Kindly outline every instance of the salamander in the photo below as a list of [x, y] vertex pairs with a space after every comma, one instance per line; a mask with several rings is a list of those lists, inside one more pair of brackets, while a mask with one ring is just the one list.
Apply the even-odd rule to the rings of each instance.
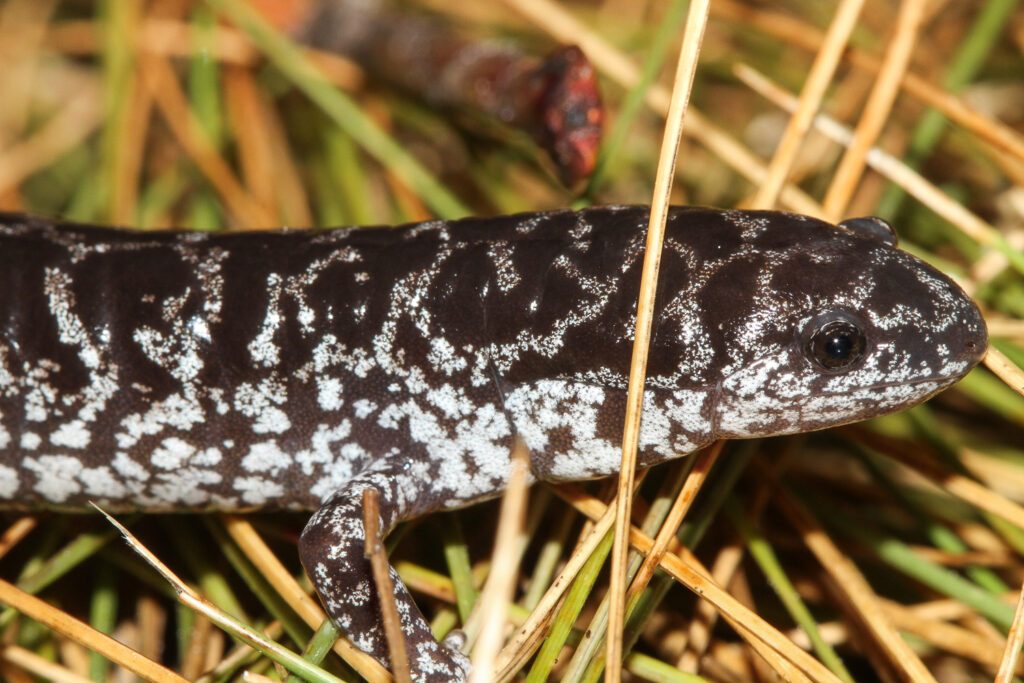
[[[91, 501], [109, 510], [174, 511], [300, 509], [314, 511], [300, 539], [300, 557], [330, 616], [358, 647], [387, 665], [388, 657], [364, 546], [362, 491], [372, 487], [380, 493], [382, 534], [402, 520], [495, 497], [505, 487], [512, 437], [525, 440], [535, 481], [581, 480], [616, 473], [648, 211], [643, 207], [609, 207], [384, 227], [242, 233], [141, 232], [52, 222], [16, 214], [0, 214], [0, 506], [81, 510]], [[987, 330], [978, 308], [951, 279], [897, 247], [892, 229], [880, 219], [854, 219], [835, 225], [789, 213], [677, 207], [669, 215], [660, 275], [639, 445], [642, 468], [690, 453], [713, 441], [815, 430], [904, 409], [955, 383], [979, 361], [987, 346]], [[391, 572], [413, 675], [416, 681], [459, 681], [467, 675], [466, 657], [434, 639], [398, 575]]]

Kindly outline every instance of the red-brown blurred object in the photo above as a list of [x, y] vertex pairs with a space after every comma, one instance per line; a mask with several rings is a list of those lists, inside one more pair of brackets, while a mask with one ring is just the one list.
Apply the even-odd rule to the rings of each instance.
[[311, 46], [345, 55], [360, 63], [372, 76], [410, 91], [434, 106], [480, 111], [505, 123], [527, 131], [552, 157], [565, 184], [571, 186], [589, 177], [594, 168], [603, 119], [603, 110], [594, 69], [578, 46], [564, 46], [541, 61], [503, 42], [465, 40], [436, 19], [386, 8], [379, 0], [303, 0], [297, 3], [280, 0], [251, 0], [269, 19]]

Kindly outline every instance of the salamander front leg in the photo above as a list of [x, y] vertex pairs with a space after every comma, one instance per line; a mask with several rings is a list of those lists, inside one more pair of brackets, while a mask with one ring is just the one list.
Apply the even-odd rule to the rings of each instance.
[[[365, 475], [349, 483], [318, 510], [306, 525], [300, 541], [301, 560], [319, 593], [329, 615], [358, 648], [370, 654], [390, 668], [390, 660], [385, 636], [381, 625], [380, 606], [369, 562], [365, 557], [363, 490], [376, 487], [380, 498], [380, 528], [385, 537], [401, 519], [414, 512], [403, 508], [403, 488], [400, 484], [401, 475], [379, 472]], [[465, 656], [437, 642], [401, 580], [392, 567], [391, 576], [413, 680], [426, 683], [449, 683], [466, 680], [470, 663]]]

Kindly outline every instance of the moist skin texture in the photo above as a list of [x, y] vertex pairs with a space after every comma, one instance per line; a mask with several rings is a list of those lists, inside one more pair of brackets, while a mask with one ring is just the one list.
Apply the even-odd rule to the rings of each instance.
[[[237, 234], [147, 233], [51, 223], [20, 215], [0, 214], [0, 506], [82, 510], [91, 500], [112, 511], [315, 509], [300, 541], [301, 558], [331, 616], [357, 646], [386, 664], [388, 659], [364, 545], [362, 490], [378, 489], [384, 533], [401, 520], [497, 496], [505, 487], [512, 436], [521, 434], [530, 450], [533, 477], [546, 480], [584, 479], [616, 472], [648, 209], [615, 207], [375, 228]], [[640, 437], [640, 462], [644, 467], [692, 452], [717, 438], [761, 436], [818, 429], [904, 409], [954, 383], [978, 362], [987, 345], [985, 325], [976, 307], [954, 282], [896, 247], [892, 234], [868, 218], [846, 222], [847, 229], [788, 213], [676, 208], [668, 216]], [[401, 580], [391, 572], [415, 681], [457, 681], [466, 676], [466, 658], [434, 640]], [[833, 348], [814, 334], [830, 324], [854, 331], [861, 353], [841, 368], [824, 367], [812, 349]]]

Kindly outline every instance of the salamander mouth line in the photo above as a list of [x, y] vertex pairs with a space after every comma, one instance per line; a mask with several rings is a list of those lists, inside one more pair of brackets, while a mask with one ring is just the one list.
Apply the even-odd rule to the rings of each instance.
[[[860, 391], [889, 388], [895, 386], [911, 386], [927, 382], [942, 383], [948, 382], [954, 383], [966, 376], [971, 371], [969, 369], [958, 374], [942, 375], [905, 380], [896, 380], [873, 384], [847, 391], [825, 392], [821, 395], [832, 396], [845, 396]], [[712, 412], [717, 408], [724, 384], [741, 371], [737, 371], [713, 383], [684, 388], [689, 391], [700, 392], [708, 392], [712, 399]], [[581, 380], [568, 376], [562, 376], [557, 379], [579, 385], [608, 389], [610, 386], [591, 380]], [[668, 387], [647, 384], [645, 391], [672, 391]], [[755, 360], [752, 364], [756, 363], [770, 356], [766, 356]]]
[[[926, 383], [955, 383], [965, 376], [969, 371], [951, 375], [939, 375], [932, 377], [924, 377], [910, 380], [883, 382], [872, 385], [867, 389], [883, 389], [895, 386], [911, 386]], [[828, 394], [831, 395], [842, 395], [840, 394]]]

